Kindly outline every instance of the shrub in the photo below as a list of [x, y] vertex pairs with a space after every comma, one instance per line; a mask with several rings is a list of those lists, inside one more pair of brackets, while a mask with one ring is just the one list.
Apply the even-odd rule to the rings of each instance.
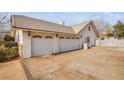
[[14, 37], [12, 37], [9, 35], [5, 35], [4, 40], [6, 42], [10, 41], [14, 41]]
[[3, 43], [0, 43], [0, 47], [2, 44]]
[[18, 56], [18, 47], [13, 46], [11, 49], [11, 58], [14, 58]]
[[6, 50], [3, 48], [5, 47], [1, 45], [0, 48], [0, 62], [4, 61], [5, 59], [5, 53], [2, 51]]
[[113, 37], [115, 35], [112, 33], [107, 33], [107, 37]]
[[4, 55], [6, 54], [0, 51], [0, 62], [2, 62], [6, 60], [6, 57], [5, 59], [6, 56]]
[[14, 38], [8, 35], [7, 34], [4, 38], [4, 42], [2, 43], [0, 43], [0, 62], [3, 62], [10, 59], [14, 58], [18, 56], [18, 51], [17, 44], [18, 43], [14, 42]]
[[10, 50], [11, 49], [7, 48], [3, 45], [1, 45], [0, 48], [0, 62], [4, 61], [8, 59], [10, 59], [10, 54], [11, 56]]
[[13, 41], [9, 41], [4, 43], [5, 47], [12, 48], [13, 47], [17, 47], [17, 43]]
[[14, 46], [12, 48], [8, 48], [3, 45], [1, 45], [0, 48], [0, 62], [1, 62], [14, 58], [18, 56], [18, 48]]

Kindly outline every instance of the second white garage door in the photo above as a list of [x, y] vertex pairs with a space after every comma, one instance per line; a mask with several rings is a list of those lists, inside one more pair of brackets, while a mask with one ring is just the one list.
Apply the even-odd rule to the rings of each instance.
[[79, 39], [60, 39], [60, 44], [59, 42], [60, 46], [59, 44], [60, 48], [59, 47], [61, 53], [62, 52], [73, 50], [79, 49], [79, 44], [80, 46], [79, 41]]
[[53, 53], [53, 39], [49, 39], [37, 38], [32, 38], [32, 47], [31, 45], [32, 49], [31, 52], [32, 50], [32, 56], [37, 56], [44, 55], [48, 55]]

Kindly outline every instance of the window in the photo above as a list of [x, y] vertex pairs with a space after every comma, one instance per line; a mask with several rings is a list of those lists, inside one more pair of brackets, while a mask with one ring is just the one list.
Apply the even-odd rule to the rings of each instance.
[[59, 39], [64, 39], [64, 37], [59, 37]]
[[54, 38], [51, 36], [47, 36], [44, 38]]
[[90, 31], [90, 27], [88, 27], [89, 32]]
[[34, 36], [32, 37], [34, 38], [42, 38], [42, 36], [36, 35]]

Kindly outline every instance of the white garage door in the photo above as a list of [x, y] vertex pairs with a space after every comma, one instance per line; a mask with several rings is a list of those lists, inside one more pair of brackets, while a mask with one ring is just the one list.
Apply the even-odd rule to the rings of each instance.
[[79, 39], [60, 39], [60, 52], [68, 51], [73, 50], [79, 49]]
[[32, 38], [32, 56], [34, 56], [47, 55], [52, 54], [53, 50], [53, 39], [48, 39], [36, 38]]

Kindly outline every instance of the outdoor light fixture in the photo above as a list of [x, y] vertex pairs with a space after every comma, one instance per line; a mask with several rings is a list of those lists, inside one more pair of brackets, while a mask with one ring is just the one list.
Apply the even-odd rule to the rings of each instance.
[[28, 36], [30, 36], [31, 32], [29, 30], [28, 32]]

